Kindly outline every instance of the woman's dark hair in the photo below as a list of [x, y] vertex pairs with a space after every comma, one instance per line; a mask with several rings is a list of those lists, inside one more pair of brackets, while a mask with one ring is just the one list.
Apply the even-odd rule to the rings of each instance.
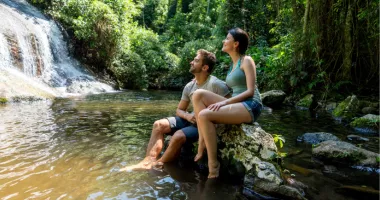
[[243, 30], [239, 28], [233, 28], [228, 31], [228, 33], [232, 35], [235, 41], [239, 42], [238, 51], [241, 54], [245, 54], [246, 50], [247, 50], [249, 41], [249, 37], [247, 33]]

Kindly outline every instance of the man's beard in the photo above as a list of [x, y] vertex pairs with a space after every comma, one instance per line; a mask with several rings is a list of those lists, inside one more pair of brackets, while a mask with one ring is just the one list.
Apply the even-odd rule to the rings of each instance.
[[189, 69], [189, 72], [194, 74], [195, 73], [199, 73], [203, 70], [201, 69], [193, 68], [193, 67]]

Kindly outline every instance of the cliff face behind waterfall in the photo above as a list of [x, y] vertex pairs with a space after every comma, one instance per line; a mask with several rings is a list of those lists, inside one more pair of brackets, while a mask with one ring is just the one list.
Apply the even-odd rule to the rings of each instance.
[[80, 66], [79, 62], [69, 56], [68, 50], [62, 34], [54, 21], [48, 19], [44, 16], [35, 8], [24, 1], [17, 1], [0, 0], [0, 95], [8, 98], [16, 96], [31, 96], [48, 98], [56, 96], [62, 96], [68, 93], [82, 94], [112, 91], [111, 87], [97, 81]]

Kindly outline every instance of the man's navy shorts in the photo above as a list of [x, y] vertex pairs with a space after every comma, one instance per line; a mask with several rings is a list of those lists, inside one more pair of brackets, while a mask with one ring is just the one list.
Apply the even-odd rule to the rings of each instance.
[[186, 143], [193, 143], [198, 141], [198, 131], [197, 126], [184, 119], [177, 116], [175, 117], [170, 117], [166, 118], [169, 122], [171, 129], [171, 135], [175, 133], [176, 131], [181, 130], [183, 131], [186, 137]]

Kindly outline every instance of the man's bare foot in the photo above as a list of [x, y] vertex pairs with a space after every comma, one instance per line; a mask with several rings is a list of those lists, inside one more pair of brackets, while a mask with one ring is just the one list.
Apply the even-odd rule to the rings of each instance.
[[209, 173], [208, 178], [210, 179], [214, 178], [218, 178], [219, 177], [220, 163], [218, 161], [214, 164], [209, 164]]
[[152, 165], [152, 169], [159, 171], [162, 171], [164, 166], [164, 163], [159, 161], [155, 162], [153, 162]]
[[152, 169], [152, 165], [156, 160], [155, 158], [147, 157], [144, 160], [137, 164], [128, 166], [125, 167], [120, 169], [119, 171], [124, 171], [128, 172], [135, 171], [144, 170], [148, 170]]

